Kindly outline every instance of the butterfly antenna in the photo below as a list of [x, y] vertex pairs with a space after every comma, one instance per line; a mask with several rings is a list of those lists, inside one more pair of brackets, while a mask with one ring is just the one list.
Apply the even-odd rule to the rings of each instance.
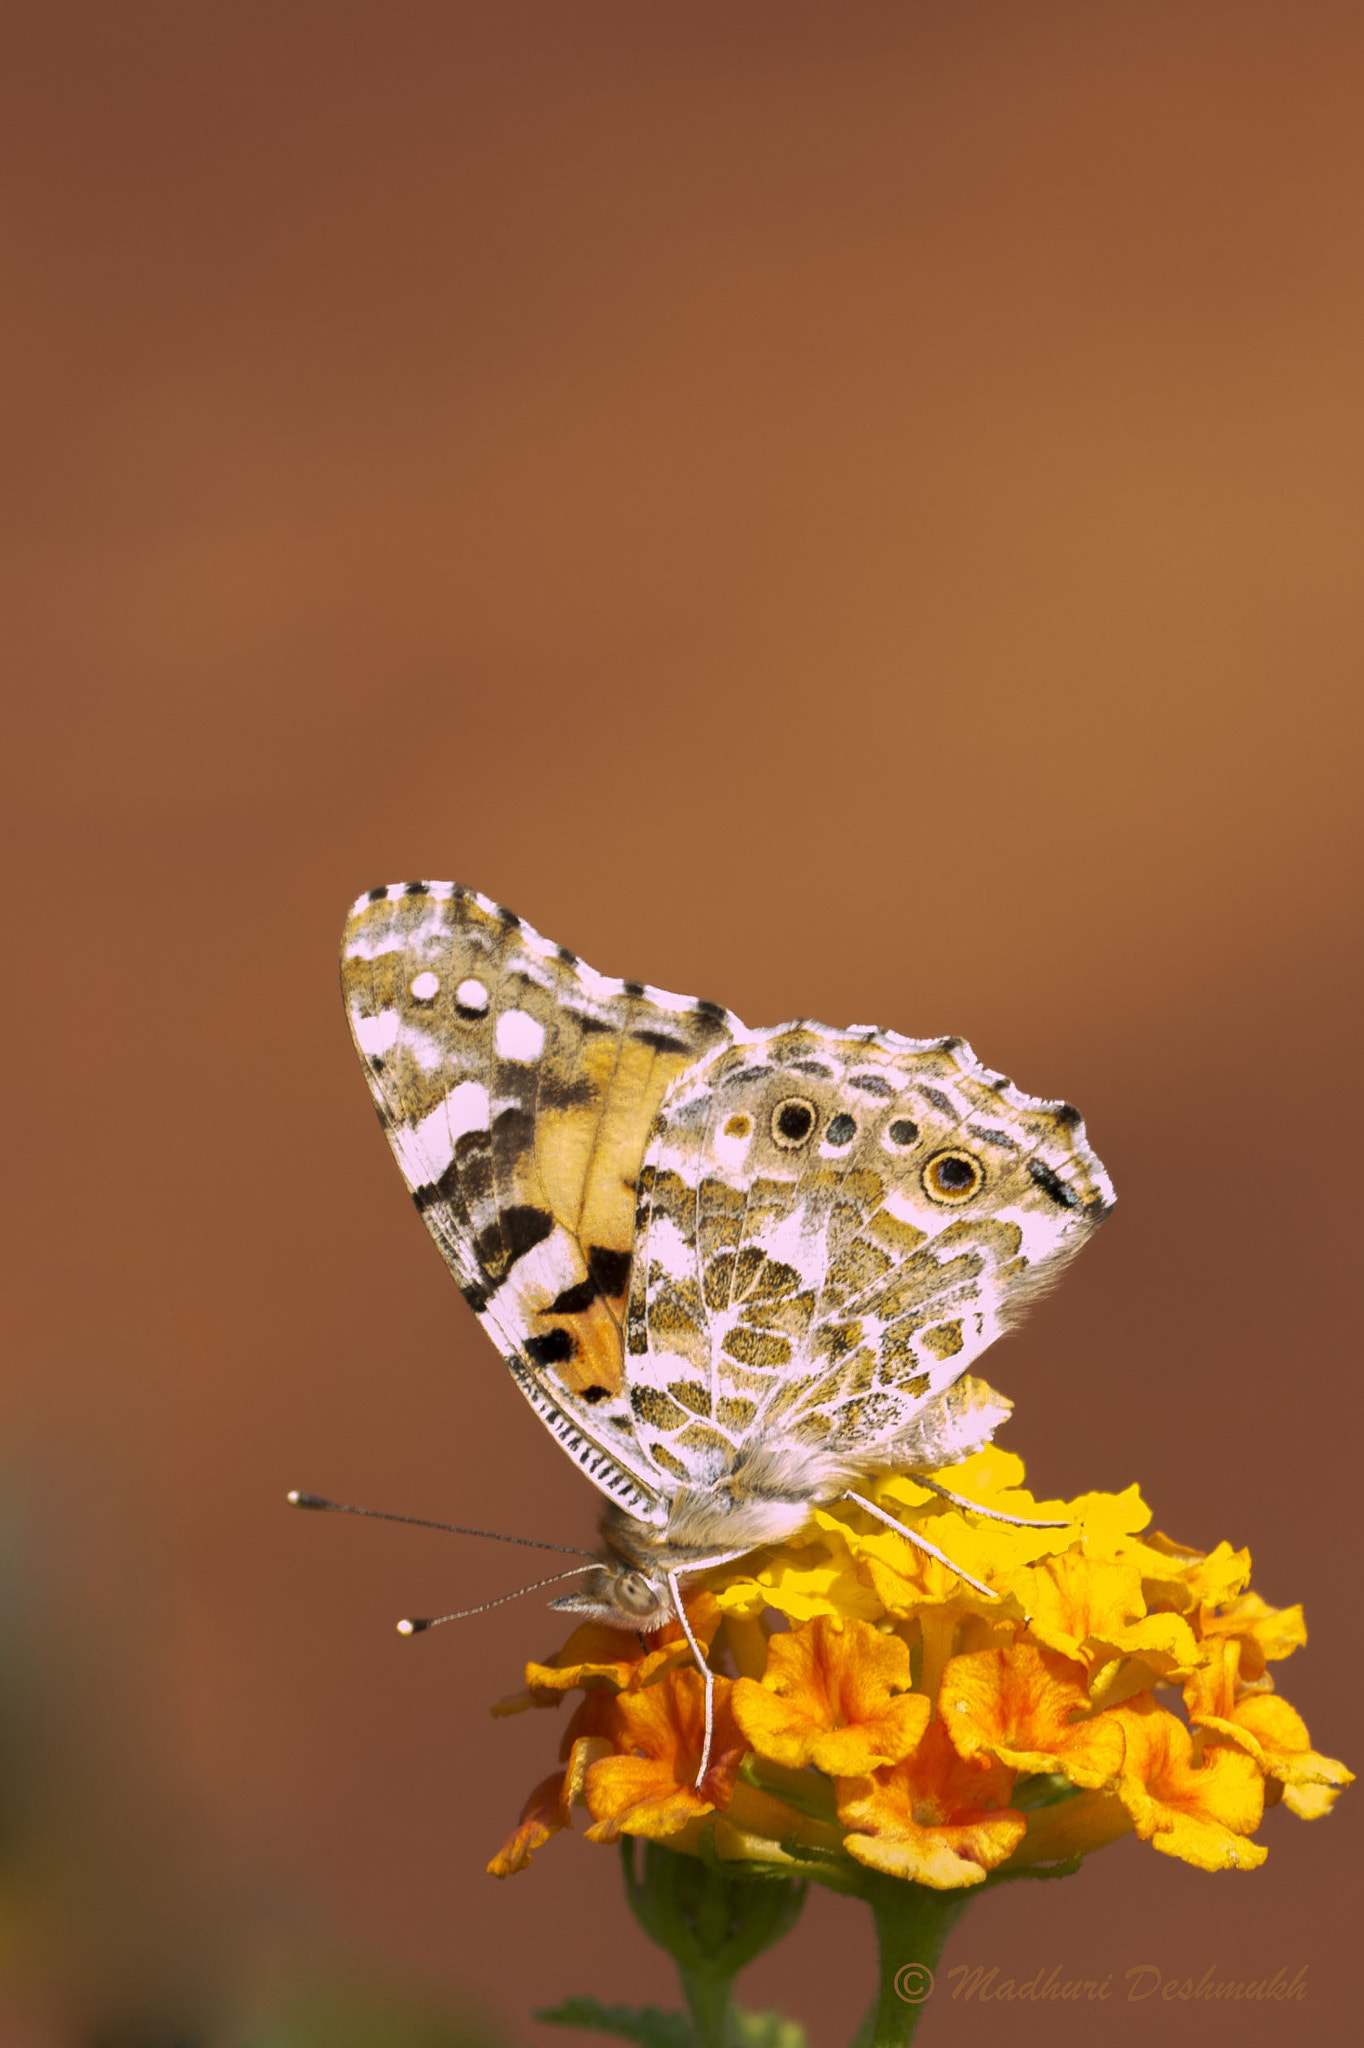
[[[288, 1504], [302, 1509], [344, 1513], [432, 1529], [442, 1532], [477, 1537], [586, 1558], [596, 1562], [596, 1554], [576, 1546], [566, 1546], [495, 1532], [446, 1524], [421, 1518], [337, 1502], [321, 1496], [295, 1489], [286, 1496]], [[422, 1623], [423, 1628], [434, 1624]]]
[[479, 1614], [514, 1600], [525, 1594], [562, 1581], [592, 1569], [594, 1565], [582, 1565], [538, 1581], [473, 1607], [436, 1617], [402, 1619], [396, 1625], [398, 1633], [405, 1636], [414, 1636], [451, 1621]]

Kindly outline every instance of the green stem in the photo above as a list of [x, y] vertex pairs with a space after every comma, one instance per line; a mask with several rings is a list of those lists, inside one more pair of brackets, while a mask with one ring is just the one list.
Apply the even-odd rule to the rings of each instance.
[[863, 1892], [872, 1909], [876, 1925], [880, 1982], [877, 1993], [856, 2037], [852, 2048], [896, 2048], [911, 2041], [933, 1986], [933, 1974], [947, 1937], [971, 1898], [968, 1890], [941, 1891], [868, 1872]]
[[742, 1969], [792, 1928], [803, 1904], [805, 1885], [784, 1876], [755, 1878], [739, 1867], [719, 1865], [710, 1858], [677, 1853], [651, 1841], [642, 1844], [642, 1868], [632, 1839], [622, 1841], [622, 1863], [627, 1899], [638, 1923], [675, 1960], [699, 2048], [727, 2048], [736, 2028], [731, 2002], [734, 1979]]
[[699, 2048], [726, 2048], [730, 2038], [730, 2016], [735, 1972], [726, 1973], [701, 1966], [688, 1967], [679, 1961], [678, 1971], [687, 2005], [695, 2027]]

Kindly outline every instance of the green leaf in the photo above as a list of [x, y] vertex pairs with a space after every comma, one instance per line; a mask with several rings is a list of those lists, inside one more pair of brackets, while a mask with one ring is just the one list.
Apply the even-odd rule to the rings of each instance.
[[[681, 2014], [652, 2007], [635, 2008], [622, 2005], [608, 2006], [591, 1995], [569, 1998], [556, 2007], [532, 2014], [536, 2020], [547, 2024], [590, 2029], [638, 2044], [640, 2048], [695, 2048], [696, 2036], [690, 2021]], [[754, 2042], [753, 2048], [767, 2048], [767, 2044]]]

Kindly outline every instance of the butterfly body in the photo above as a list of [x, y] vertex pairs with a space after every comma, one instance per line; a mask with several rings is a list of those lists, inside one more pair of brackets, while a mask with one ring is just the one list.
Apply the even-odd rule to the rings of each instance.
[[843, 1497], [860, 1477], [884, 1469], [937, 1469], [985, 1443], [1010, 1406], [967, 1370], [1080, 1245], [1111, 1206], [1112, 1189], [1069, 1105], [1037, 1101], [981, 1065], [961, 1039], [916, 1040], [865, 1026], [836, 1031], [807, 1021], [752, 1031], [719, 1005], [600, 975], [489, 900], [452, 884], [412, 883], [370, 892], [353, 907], [343, 946], [343, 987], [352, 1029], [389, 1140], [427, 1228], [532, 1406], [605, 1496], [603, 1565], [582, 1591], [556, 1604], [648, 1629], [679, 1610], [678, 1576], [794, 1534], [816, 1504]]

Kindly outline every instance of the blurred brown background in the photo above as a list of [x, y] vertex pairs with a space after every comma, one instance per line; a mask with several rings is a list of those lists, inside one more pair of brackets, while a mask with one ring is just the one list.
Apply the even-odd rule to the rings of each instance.
[[[963, 1035], [1029, 1089], [1078, 1101], [1122, 1199], [1102, 1239], [989, 1370], [1019, 1403], [1006, 1438], [1047, 1492], [1142, 1482], [1159, 1524], [1189, 1542], [1248, 1541], [1267, 1597], [1306, 1600], [1313, 1641], [1281, 1678], [1324, 1750], [1358, 1759], [1358, 828], [1364, 483], [1364, 18], [1355, 4], [783, 4], [166, 5], [16, 10], [4, 28], [4, 591], [8, 764], [12, 1317], [0, 1456], [3, 2048], [248, 2042], [304, 1980], [490, 2014], [519, 2041], [552, 2042], [527, 2011], [576, 1990], [673, 2002], [666, 1966], [626, 1921], [613, 1854], [562, 1838], [508, 1886], [481, 1873], [558, 1740], [551, 1716], [492, 1724], [485, 1709], [558, 1634], [536, 1598], [410, 1646], [391, 1623], [518, 1584], [513, 1554], [412, 1532], [289, 1516], [288, 1486], [571, 1542], [589, 1535], [594, 1499], [507, 1383], [417, 1223], [375, 1126], [335, 992], [340, 919], [361, 887], [422, 874], [471, 881], [604, 969], [718, 997], [757, 1024], [796, 1014]], [[1304, 2006], [1106, 2006], [1113, 2041], [1354, 2039], [1358, 1836], [1349, 1802], [1325, 1824], [1270, 1815], [1263, 1872], [1208, 1878], [1127, 1841], [1064, 1886], [1013, 1886], [972, 1909], [947, 1958], [1074, 1974], [1310, 1971]], [[746, 1986], [845, 2040], [869, 1985], [861, 1909], [823, 1897]], [[1086, 2042], [1092, 2013], [956, 2007], [929, 2015], [924, 2040]]]

